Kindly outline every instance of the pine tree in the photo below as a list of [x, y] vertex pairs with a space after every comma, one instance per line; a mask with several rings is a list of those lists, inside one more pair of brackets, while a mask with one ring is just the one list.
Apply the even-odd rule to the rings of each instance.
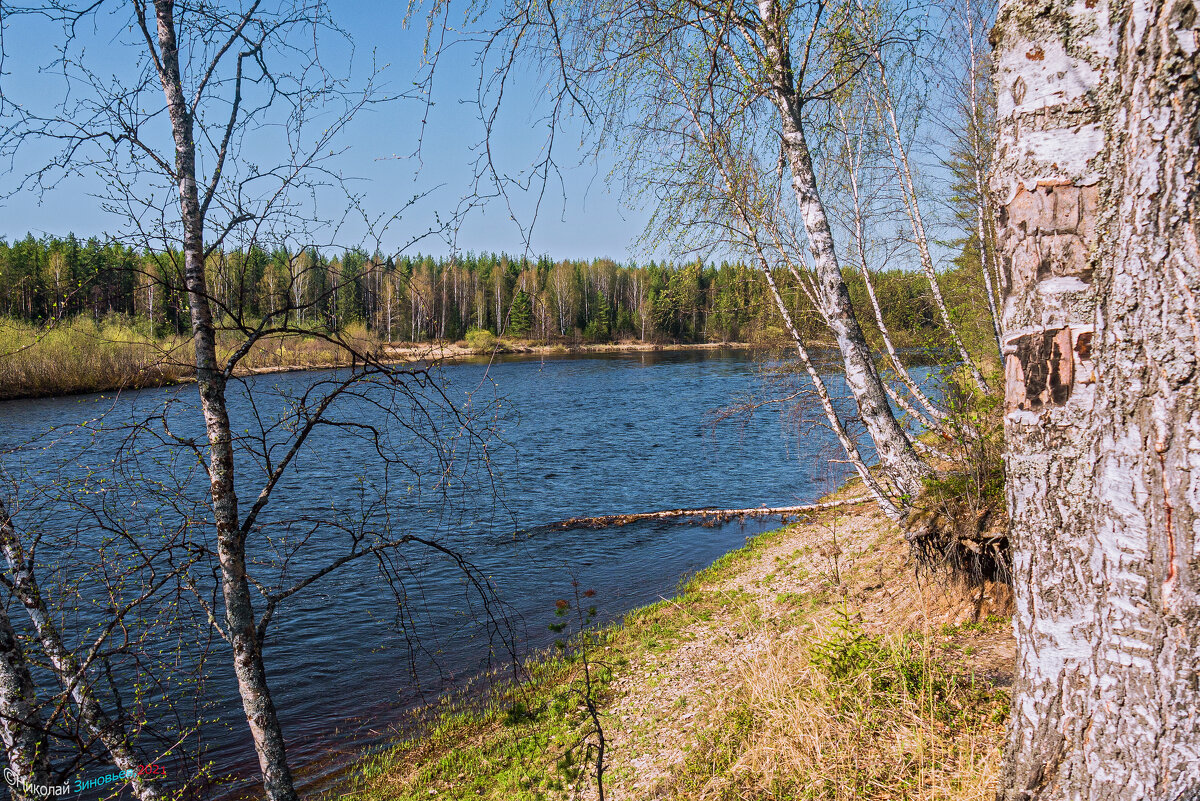
[[523, 290], [516, 290], [509, 311], [509, 325], [508, 329], [511, 334], [518, 336], [523, 336], [529, 333], [533, 324], [533, 311], [531, 297]]

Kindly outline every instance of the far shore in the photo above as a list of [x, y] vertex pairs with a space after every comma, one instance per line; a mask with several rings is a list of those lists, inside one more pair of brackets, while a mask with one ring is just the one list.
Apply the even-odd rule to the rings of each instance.
[[[501, 342], [493, 349], [479, 350], [458, 342], [446, 342], [385, 344], [381, 346], [382, 363], [390, 366], [468, 361], [487, 361], [497, 356], [522, 356], [555, 358], [579, 355], [683, 351], [742, 350], [771, 350], [773, 346], [739, 342], [699, 343], [668, 343], [664, 344], [637, 342], [625, 343], [537, 344], [525, 342]], [[243, 371], [236, 371], [236, 375], [255, 375], [344, 368], [352, 365], [344, 361], [295, 365], [281, 365], [251, 368]], [[187, 377], [172, 383], [184, 383], [194, 381], [194, 377]]]
[[[406, 342], [390, 344], [382, 343], [377, 347], [385, 365], [426, 364], [488, 359], [497, 356], [537, 356], [549, 358], [591, 354], [637, 353], [679, 351], [708, 351], [728, 349], [747, 350], [768, 350], [772, 346], [741, 342], [682, 343], [617, 342], [613, 343], [541, 344], [524, 341], [500, 340], [494, 348], [473, 348], [463, 341]], [[162, 369], [156, 364], [154, 369], [141, 370], [133, 376], [116, 372], [110, 373], [111, 381], [91, 383], [85, 386], [42, 386], [0, 393], [0, 401], [59, 397], [176, 385], [195, 381], [194, 375], [189, 375], [190, 366], [173, 365], [173, 369]], [[312, 354], [297, 352], [302, 357], [297, 363], [245, 367], [234, 372], [240, 376], [345, 368], [352, 365], [347, 359], [302, 358]]]

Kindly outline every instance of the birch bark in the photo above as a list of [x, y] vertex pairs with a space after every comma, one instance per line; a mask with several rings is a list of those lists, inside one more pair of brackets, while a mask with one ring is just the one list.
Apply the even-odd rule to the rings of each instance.
[[1082, 740], [1086, 709], [1077, 688], [1086, 684], [1093, 668], [1085, 637], [1096, 599], [1089, 579], [1092, 478], [1089, 469], [1094, 380], [1091, 354], [1096, 211], [1103, 137], [1100, 88], [1112, 59], [1107, 2], [1059, 0], [1032, 6], [1010, 0], [1001, 4], [994, 33], [999, 130], [991, 186], [998, 211], [997, 236], [1005, 294], [1001, 316], [1006, 376], [1007, 497], [1013, 547], [1013, 581], [1016, 604], [1017, 672], [1000, 798], [1057, 798], [1064, 754]]
[[[1130, 266], [1145, 272], [1138, 278], [1107, 267], [1096, 224], [1103, 179], [1114, 175], [1111, 153], [1105, 158], [1106, 124], [1111, 136], [1121, 123], [1115, 110], [1136, 100], [1112, 93], [1118, 24], [1123, 8], [1110, 8], [1106, 0], [1056, 1], [1036, 6], [1002, 3], [995, 31], [999, 135], [992, 187], [1000, 208], [997, 231], [1006, 294], [1003, 307], [1009, 507], [1013, 528], [1018, 678], [999, 797], [1013, 799], [1178, 799], [1199, 788], [1180, 783], [1189, 740], [1195, 766], [1195, 695], [1179, 687], [1179, 662], [1195, 658], [1196, 636], [1177, 629], [1187, 618], [1163, 608], [1171, 583], [1189, 557], [1171, 552], [1170, 524], [1158, 529], [1188, 478], [1178, 472], [1168, 488], [1152, 442], [1174, 443], [1174, 459], [1186, 462], [1188, 445], [1154, 420], [1168, 397], [1176, 400], [1178, 434], [1197, 422], [1194, 384], [1189, 408], [1160, 376], [1187, 363], [1178, 359], [1134, 369], [1128, 359], [1147, 335], [1162, 345], [1162, 299], [1138, 293], [1183, 288], [1176, 278], [1146, 262], [1148, 237], [1139, 239], [1126, 219], [1113, 224], [1106, 238], [1129, 239]], [[1187, 294], [1176, 293], [1174, 311], [1185, 321]], [[1107, 188], [1108, 203], [1128, 207], [1118, 188]], [[1189, 712], [1170, 706], [1177, 700], [1193, 703]], [[1162, 642], [1173, 624], [1175, 637], [1167, 649]], [[1146, 137], [1133, 136], [1140, 148], [1153, 147]], [[1104, 284], [1097, 295], [1093, 277], [1098, 270]], [[1190, 289], [1197, 287], [1194, 248]], [[1170, 170], [1148, 176], [1151, 184]]]
[[218, 556], [227, 629], [239, 691], [263, 775], [264, 792], [270, 801], [298, 801], [287, 761], [282, 732], [269, 691], [246, 569], [245, 532], [241, 530], [235, 489], [232, 434], [225, 398], [226, 376], [217, 361], [215, 331], [205, 279], [204, 250], [204, 215], [199, 199], [196, 172], [196, 152], [193, 136], [193, 119], [183, 91], [172, 0], [154, 0], [161, 78], [175, 143], [175, 171], [179, 186], [181, 217], [184, 231], [185, 283], [193, 330], [198, 387], [208, 440], [210, 490], [217, 535]]
[[1200, 393], [1197, 388], [1200, 330], [1196, 309], [1200, 285], [1196, 130], [1200, 120], [1200, 26], [1191, 0], [1140, 0], [1113, 4], [1086, 0], [1082, 4], [1002, 9], [998, 27], [1002, 107], [1001, 156], [994, 188], [1004, 190], [1004, 178], [1027, 183], [1009, 190], [1000, 226], [1010, 295], [1005, 306], [1008, 381], [1010, 500], [1016, 538], [1019, 676], [1001, 798], [1175, 801], [1200, 797], [1200, 576]]
[[[21, 786], [50, 784], [48, 753], [42, 718], [38, 710], [36, 691], [25, 655], [10, 620], [6, 609], [0, 607], [0, 738], [3, 742], [8, 766], [18, 786], [11, 789], [13, 796], [21, 801], [33, 797], [22, 792]], [[0, 501], [0, 536], [6, 541], [15, 536], [4, 504]]]
[[1112, 11], [1117, 57], [1105, 95], [1107, 177], [1100, 191], [1094, 349], [1098, 376], [1092, 414], [1094, 474], [1093, 529], [1087, 541], [1088, 559], [1076, 569], [1089, 585], [1080, 614], [1085, 659], [1067, 666], [1059, 679], [1064, 709], [1079, 712], [1062, 720], [1059, 758], [1045, 771], [1043, 798], [1178, 800], [1200, 798], [1200, 508], [1200, 323], [1197, 316], [1200, 270], [1197, 126], [1200, 122], [1200, 28], [1194, 3], [1187, 0], [1142, 0], [1117, 4]]
[[[956, 325], [951, 317], [939, 284], [929, 247], [915, 182], [892, 100], [883, 59], [876, 53], [876, 61], [880, 83], [879, 100], [882, 104], [879, 115], [886, 119], [891, 133], [889, 151], [902, 187], [902, 193], [923, 269], [929, 282], [933, 298], [947, 332], [953, 341], [961, 359], [979, 390], [986, 393], [988, 388], [982, 374], [967, 350]], [[985, 247], [982, 239], [979, 246]]]
[[910, 440], [893, 415], [881, 380], [854, 312], [838, 260], [827, 215], [820, 196], [801, 116], [801, 103], [796, 91], [788, 50], [787, 26], [777, 0], [759, 0], [758, 9], [765, 47], [772, 99], [781, 116], [783, 148], [790, 168], [792, 185], [800, 211], [818, 279], [820, 311], [833, 333], [842, 356], [847, 384], [855, 398], [862, 419], [873, 441], [883, 469], [905, 496], [914, 497], [922, 490], [922, 478], [931, 471], [915, 451]]
[[130, 773], [133, 793], [141, 801], [157, 801], [164, 796], [155, 785], [144, 780], [137, 769], [142, 762], [128, 743], [120, 725], [108, 716], [92, 688], [87, 675], [87, 667], [65, 644], [38, 585], [32, 564], [25, 553], [11, 521], [0, 506], [0, 551], [8, 565], [13, 594], [25, 608], [33, 625], [34, 632], [49, 663], [50, 670], [74, 703], [81, 727], [102, 744], [117, 767]]

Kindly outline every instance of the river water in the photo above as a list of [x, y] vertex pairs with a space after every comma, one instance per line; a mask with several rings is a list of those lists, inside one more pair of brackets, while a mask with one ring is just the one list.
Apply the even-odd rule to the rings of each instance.
[[[298, 772], [309, 782], [391, 735], [407, 710], [520, 653], [549, 645], [556, 599], [571, 598], [573, 584], [593, 590], [602, 622], [673, 593], [681, 579], [777, 523], [759, 521], [711, 526], [659, 522], [595, 530], [555, 531], [546, 525], [572, 517], [678, 508], [775, 506], [810, 502], [845, 479], [847, 466], [829, 461], [835, 441], [826, 429], [781, 416], [774, 405], [718, 423], [713, 413], [763, 392], [762, 361], [747, 352], [729, 350], [619, 354], [452, 364], [441, 368], [438, 387], [459, 404], [467, 397], [491, 432], [486, 450], [476, 443], [439, 454], [419, 436], [437, 423], [445, 436], [460, 431], [444, 412], [422, 418], [407, 408], [390, 419], [409, 423], [387, 446], [406, 459], [384, 473], [361, 424], [381, 424], [389, 412], [368, 397], [338, 407], [339, 428], [319, 429], [278, 487], [249, 543], [268, 578], [285, 563], [292, 581], [345, 552], [350, 537], [367, 529], [416, 534], [452, 548], [472, 564], [497, 597], [486, 607], [454, 559], [415, 544], [391, 553], [387, 562], [360, 558], [281, 603], [264, 647], [274, 698]], [[193, 386], [129, 393], [0, 403], [0, 463], [13, 484], [19, 524], [31, 531], [76, 527], [42, 547], [43, 582], [56, 597], [86, 599], [112, 578], [96, 575], [73, 579], [108, 532], [133, 530], [147, 542], [177, 538], [183, 517], [203, 518], [203, 472], [180, 441], [199, 436]], [[190, 657], [209, 649], [202, 678], [163, 685], [211, 718], [199, 732], [190, 734], [171, 764], [176, 781], [207, 760], [215, 775], [242, 779], [208, 786], [204, 795], [227, 797], [257, 771], [224, 646], [196, 625], [206, 593], [220, 617], [212, 576], [201, 570], [192, 578], [198, 590], [161, 607], [161, 631], [142, 623], [143, 643], [159, 637]], [[314, 381], [336, 381], [343, 373], [304, 372], [261, 376], [230, 389], [232, 423], [251, 450], [259, 422], [277, 420]], [[103, 618], [65, 603], [64, 625], [81, 639]], [[293, 430], [286, 425], [269, 431], [268, 442], [284, 442]], [[245, 455], [238, 466], [250, 477], [262, 462]], [[240, 492], [243, 514], [262, 481]], [[116, 655], [117, 675], [138, 673]], [[141, 489], [122, 494], [121, 475]], [[390, 488], [386, 504], [376, 502], [383, 482]], [[101, 516], [86, 498], [105, 498]], [[165, 407], [168, 412], [148, 426], [147, 416]], [[176, 655], [181, 674], [194, 663]], [[479, 622], [495, 609], [496, 627]], [[174, 670], [164, 661], [145, 674]], [[109, 474], [107, 490], [91, 482]]]

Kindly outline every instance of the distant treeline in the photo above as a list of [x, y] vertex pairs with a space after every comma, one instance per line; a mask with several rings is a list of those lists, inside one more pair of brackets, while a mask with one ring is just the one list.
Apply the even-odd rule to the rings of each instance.
[[[293, 251], [215, 251], [208, 266], [209, 291], [223, 319], [249, 321], [285, 314], [296, 325], [334, 330], [359, 322], [384, 341], [458, 340], [475, 328], [501, 336], [547, 341], [614, 341], [628, 339], [683, 342], [768, 341], [782, 338], [784, 332], [761, 273], [741, 263], [711, 262], [619, 264], [611, 260], [557, 261], [547, 256], [531, 259], [488, 253], [453, 257], [369, 255], [356, 249], [331, 256], [314, 250]], [[185, 332], [189, 324], [179, 254], [143, 251], [96, 239], [29, 237], [10, 243], [0, 238], [0, 314], [34, 323], [82, 315], [124, 314], [150, 320], [159, 331]], [[939, 326], [925, 277], [918, 272], [891, 270], [873, 274], [873, 283], [888, 326], [902, 344], [939, 345]], [[968, 291], [970, 269], [976, 269], [968, 247], [955, 268], [943, 274], [943, 288], [959, 315], [970, 320], [984, 311]], [[816, 340], [827, 338], [818, 316], [797, 284], [784, 291], [805, 334]], [[852, 298], [864, 324], [872, 317], [861, 275], [847, 270]]]

